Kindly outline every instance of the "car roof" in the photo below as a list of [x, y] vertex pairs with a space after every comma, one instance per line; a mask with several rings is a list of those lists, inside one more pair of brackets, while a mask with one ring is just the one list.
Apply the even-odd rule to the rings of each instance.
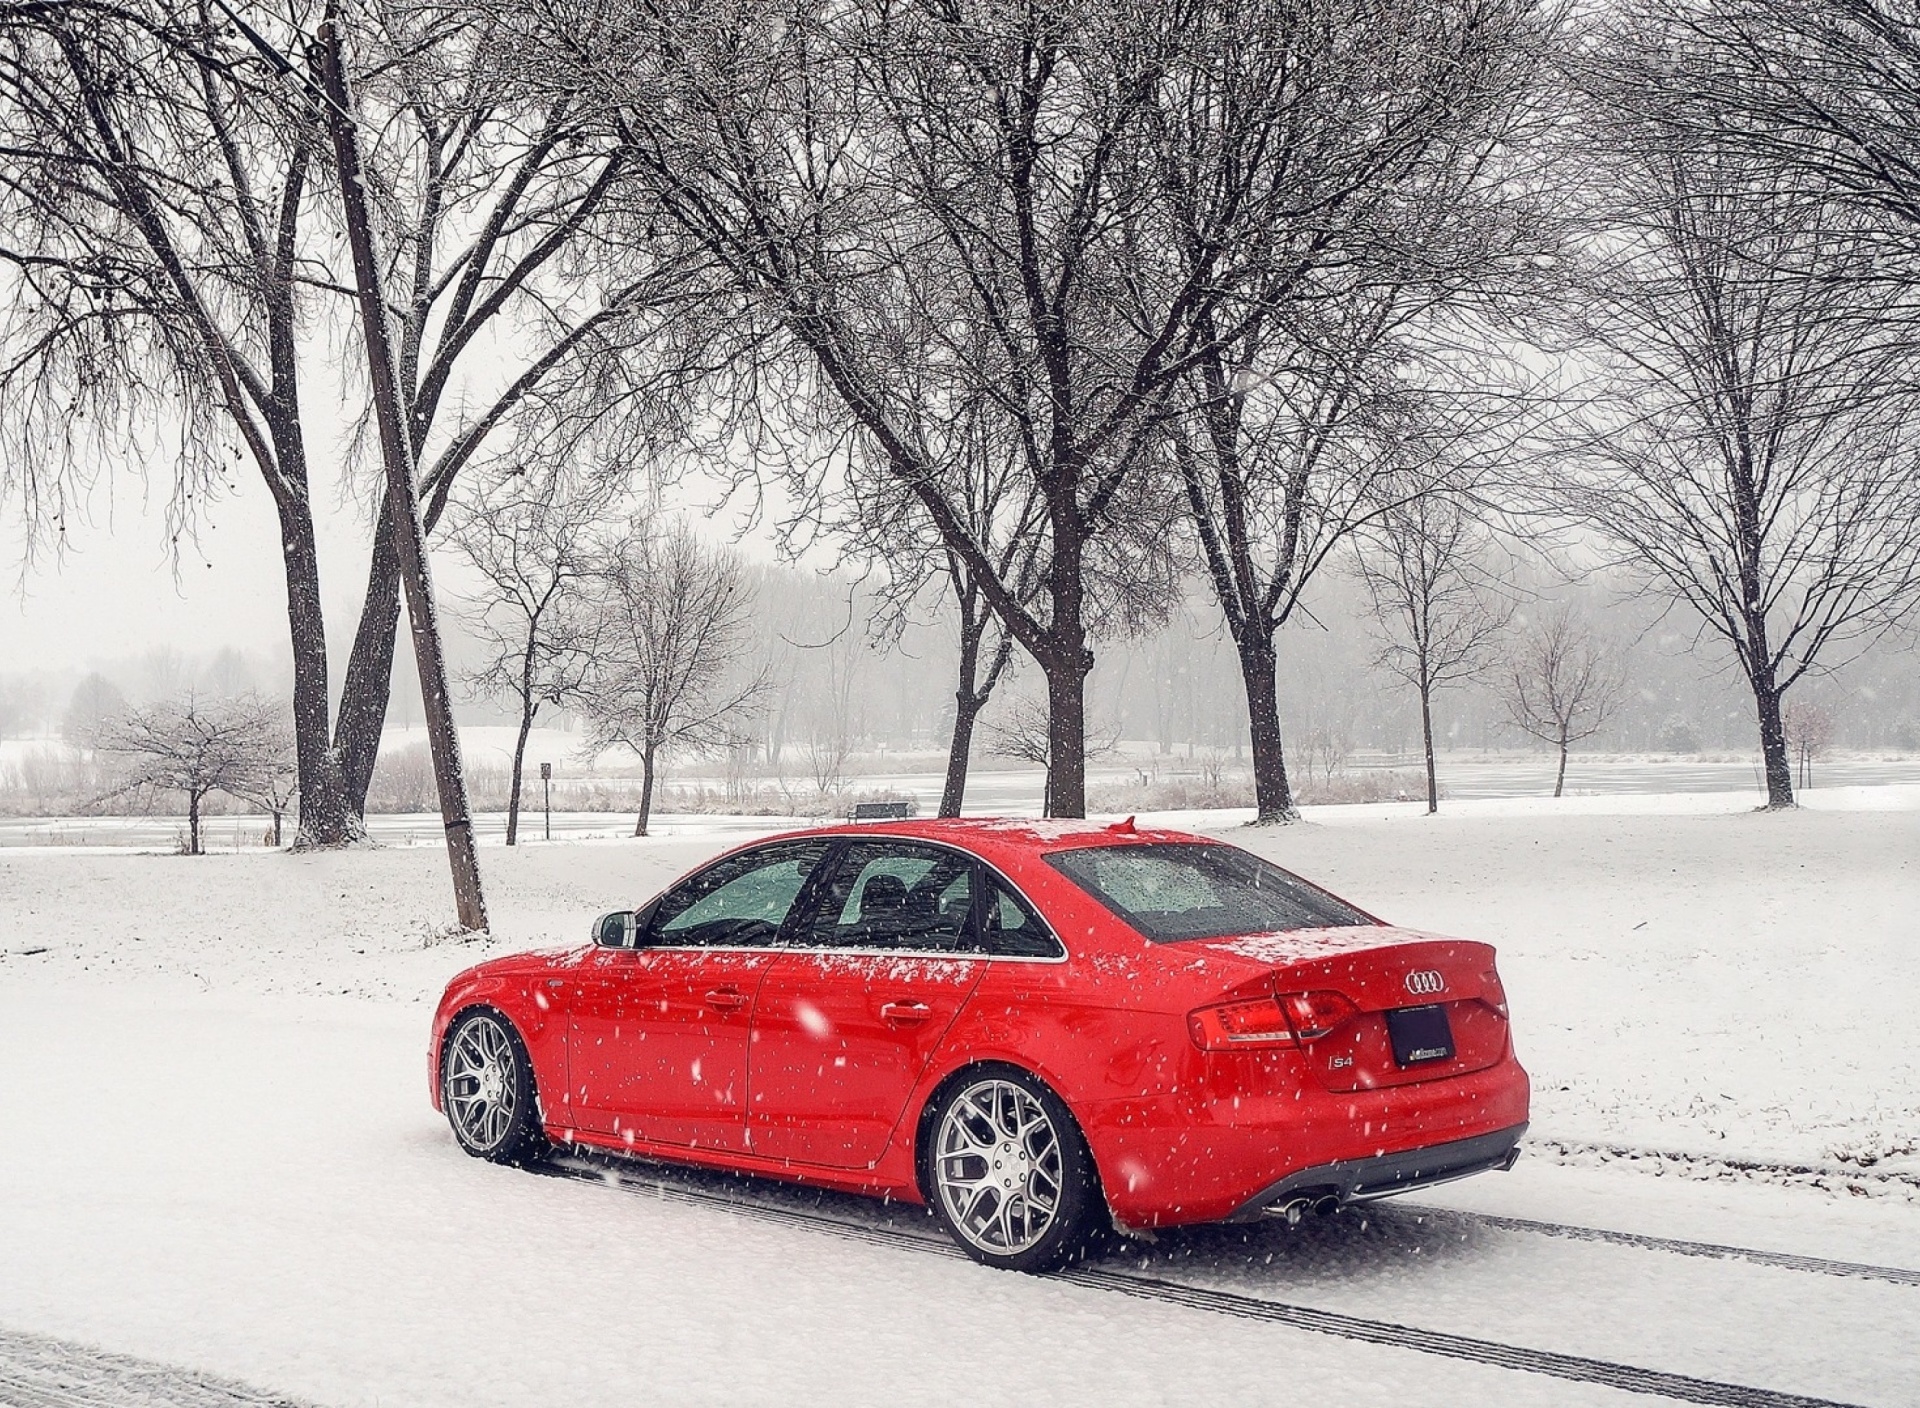
[[1035, 853], [1100, 845], [1166, 842], [1217, 844], [1212, 838], [1178, 830], [1138, 827], [1132, 817], [1112, 824], [1093, 820], [971, 817], [844, 822], [788, 833], [774, 839], [813, 835], [892, 837], [947, 843], [978, 851], [1001, 850]]

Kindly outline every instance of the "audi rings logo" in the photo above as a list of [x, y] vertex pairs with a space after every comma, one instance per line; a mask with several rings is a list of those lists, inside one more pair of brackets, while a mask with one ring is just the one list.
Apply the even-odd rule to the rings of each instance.
[[1408, 973], [1404, 980], [1405, 987], [1413, 995], [1430, 995], [1439, 993], [1445, 988], [1445, 982], [1441, 973], [1435, 970], [1421, 970]]

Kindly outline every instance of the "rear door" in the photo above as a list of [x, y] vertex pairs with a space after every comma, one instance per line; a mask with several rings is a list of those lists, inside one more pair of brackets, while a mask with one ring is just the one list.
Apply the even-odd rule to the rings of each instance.
[[756, 1155], [833, 1168], [868, 1167], [880, 1158], [920, 1075], [986, 968], [974, 905], [980, 879], [970, 856], [947, 848], [888, 837], [848, 841], [790, 937], [797, 951], [780, 954], [762, 981], [754, 1016], [747, 1146]]
[[745, 1146], [748, 1043], [753, 1004], [762, 981], [775, 959], [775, 943], [807, 879], [830, 847], [823, 840], [778, 843], [726, 857], [662, 895], [636, 951], [604, 950], [594, 955], [571, 1007], [570, 1060], [572, 1118], [581, 1129], [641, 1141], [738, 1152]]

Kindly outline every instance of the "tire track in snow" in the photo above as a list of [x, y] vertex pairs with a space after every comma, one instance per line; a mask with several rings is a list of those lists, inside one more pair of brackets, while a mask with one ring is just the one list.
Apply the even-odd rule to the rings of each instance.
[[1743, 1261], [1755, 1264], [1834, 1277], [1877, 1280], [1895, 1284], [1920, 1286], [1920, 1270], [1851, 1262], [1759, 1249], [1667, 1238], [1650, 1235], [1533, 1220], [1479, 1212], [1448, 1209], [1421, 1204], [1398, 1203], [1395, 1212], [1414, 1212], [1439, 1219], [1455, 1219], [1502, 1230], [1619, 1245], [1691, 1257]]
[[107, 1352], [65, 1340], [0, 1328], [0, 1403], [10, 1408], [304, 1408], [297, 1400], [264, 1392], [222, 1377], [196, 1374], [157, 1362]]
[[[1090, 1266], [1074, 1266], [1053, 1274], [1053, 1279], [1104, 1291], [1348, 1339], [1719, 1408], [1858, 1408], [1835, 1400], [1730, 1383], [1409, 1326]], [[710, 1191], [673, 1181], [634, 1175], [595, 1159], [538, 1164], [533, 1172], [608, 1186], [631, 1195], [696, 1206], [716, 1207], [762, 1220], [878, 1246], [903, 1247], [963, 1260], [965, 1255], [946, 1238], [798, 1211], [764, 1198]]]
[[1886, 1170], [1853, 1165], [1773, 1162], [1728, 1155], [1716, 1155], [1529, 1135], [1524, 1144], [1528, 1155], [1561, 1164], [1588, 1166], [1594, 1159], [1603, 1164], [1621, 1163], [1672, 1166], [1690, 1176], [1713, 1180], [1753, 1180], [1824, 1187], [1836, 1182], [1852, 1188], [1910, 1198], [1920, 1194], [1920, 1173], [1897, 1169]]

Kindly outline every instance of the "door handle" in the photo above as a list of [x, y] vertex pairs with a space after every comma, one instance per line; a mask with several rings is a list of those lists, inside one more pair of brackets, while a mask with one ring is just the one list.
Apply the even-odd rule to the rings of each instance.
[[932, 1009], [927, 1004], [917, 1001], [889, 1001], [880, 1006], [880, 1015], [884, 1020], [899, 1025], [909, 1025], [926, 1021], [932, 1014]]
[[709, 990], [705, 995], [705, 1000], [708, 1005], [725, 1012], [735, 1011], [747, 1005], [749, 998], [736, 989], [730, 988]]

